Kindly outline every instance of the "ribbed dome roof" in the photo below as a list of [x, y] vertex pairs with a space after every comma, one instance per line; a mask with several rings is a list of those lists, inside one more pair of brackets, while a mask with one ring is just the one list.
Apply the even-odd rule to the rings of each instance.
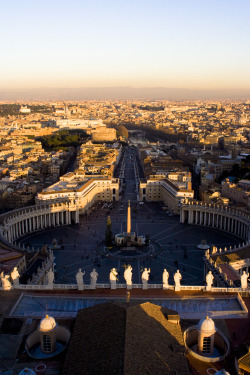
[[56, 322], [54, 318], [50, 316], [46, 315], [46, 317], [42, 319], [39, 326], [39, 330], [43, 332], [45, 332], [53, 330], [56, 326]]
[[211, 334], [216, 332], [216, 329], [215, 324], [213, 320], [207, 316], [205, 319], [201, 319], [198, 324], [197, 327], [197, 329], [201, 331], [203, 333]]

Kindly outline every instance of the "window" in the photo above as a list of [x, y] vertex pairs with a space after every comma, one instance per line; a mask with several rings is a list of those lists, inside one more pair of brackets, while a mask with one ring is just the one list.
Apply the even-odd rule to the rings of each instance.
[[211, 337], [204, 337], [203, 342], [203, 346], [202, 353], [207, 354], [211, 353], [210, 352], [211, 342]]
[[51, 339], [49, 335], [43, 335], [43, 348], [44, 352], [51, 352]]

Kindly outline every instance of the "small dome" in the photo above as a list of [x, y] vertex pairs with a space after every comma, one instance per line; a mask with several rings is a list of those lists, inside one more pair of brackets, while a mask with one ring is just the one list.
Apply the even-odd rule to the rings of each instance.
[[36, 372], [33, 370], [29, 368], [24, 368], [24, 369], [20, 371], [18, 375], [36, 375]]
[[56, 326], [57, 325], [55, 319], [53, 317], [46, 315], [46, 317], [42, 319], [39, 326], [39, 330], [43, 332], [45, 332], [53, 330]]
[[201, 319], [198, 324], [197, 327], [198, 330], [205, 334], [212, 334], [216, 332], [216, 329], [215, 324], [213, 320], [207, 316], [205, 319]]

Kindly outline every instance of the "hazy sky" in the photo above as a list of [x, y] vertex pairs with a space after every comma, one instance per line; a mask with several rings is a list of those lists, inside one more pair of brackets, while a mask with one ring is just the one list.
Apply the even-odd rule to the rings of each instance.
[[7, 0], [0, 0], [0, 11], [1, 15], [0, 34], [1, 57], [0, 62], [0, 88], [61, 87], [131, 86], [136, 87], [150, 87], [154, 86], [197, 89], [222, 89], [227, 88], [250, 89], [250, 0]]

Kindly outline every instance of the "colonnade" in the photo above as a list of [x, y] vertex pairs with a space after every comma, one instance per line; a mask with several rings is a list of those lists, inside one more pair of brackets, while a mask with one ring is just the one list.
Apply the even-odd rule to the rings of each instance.
[[73, 223], [79, 223], [79, 208], [74, 204], [66, 202], [68, 203], [59, 203], [42, 206], [35, 206], [27, 207], [11, 211], [10, 213], [2, 214], [0, 217], [0, 235], [4, 241], [11, 243], [15, 242], [20, 237], [32, 232], [50, 227], [64, 225], [69, 225]]
[[191, 200], [182, 204], [180, 212], [180, 222], [183, 223], [188, 222], [186, 223], [197, 225], [202, 225], [222, 230], [233, 234], [241, 238], [246, 240], [250, 239], [250, 213], [242, 210], [220, 205], [210, 204], [193, 200]]

